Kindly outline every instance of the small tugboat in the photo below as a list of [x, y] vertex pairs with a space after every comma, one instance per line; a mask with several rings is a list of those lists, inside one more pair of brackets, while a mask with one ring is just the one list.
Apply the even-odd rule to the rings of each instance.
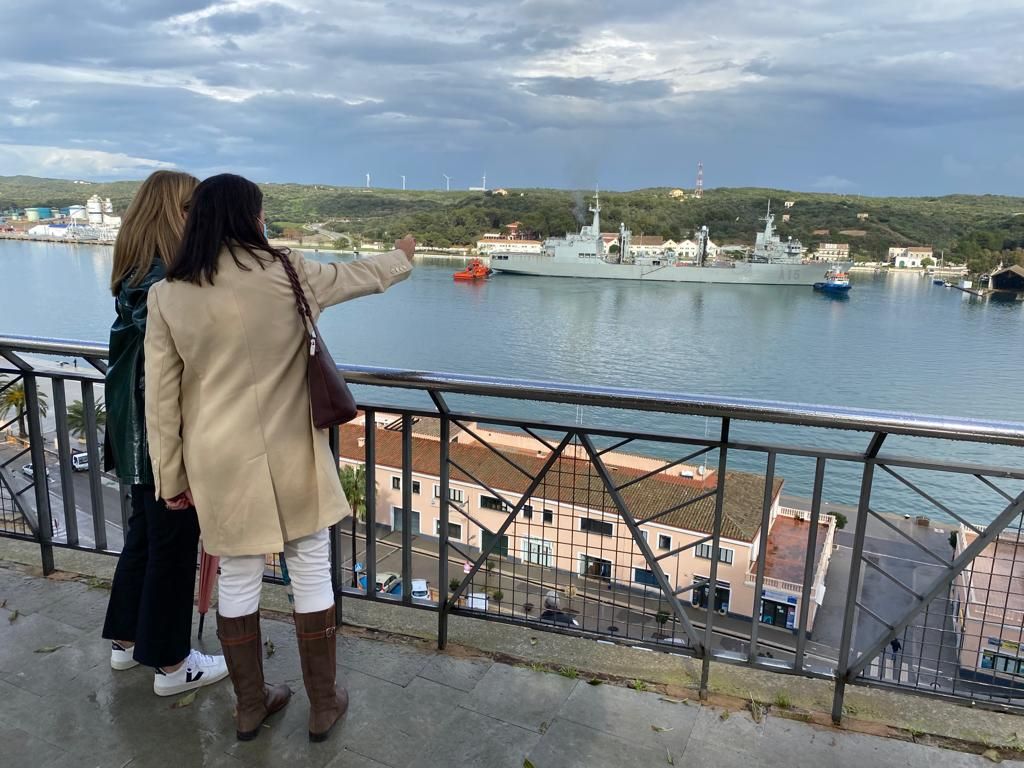
[[935, 278], [937, 279], [933, 279], [933, 285], [938, 285], [940, 286], [945, 285], [945, 280], [940, 278]]
[[457, 281], [474, 281], [486, 279], [492, 274], [492, 270], [488, 267], [479, 259], [473, 259], [467, 264], [466, 268], [453, 274], [453, 279]]
[[847, 273], [841, 271], [829, 270], [825, 275], [825, 280], [813, 283], [813, 289], [820, 292], [838, 294], [844, 294], [850, 290], [850, 281]]

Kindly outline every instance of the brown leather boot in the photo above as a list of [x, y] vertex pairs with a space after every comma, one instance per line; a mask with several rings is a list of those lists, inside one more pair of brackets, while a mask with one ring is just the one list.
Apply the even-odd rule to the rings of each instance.
[[238, 740], [247, 741], [257, 738], [263, 723], [269, 716], [282, 709], [289, 702], [292, 692], [287, 685], [269, 686], [264, 681], [262, 640], [258, 613], [236, 618], [226, 618], [217, 613], [218, 634], [237, 700], [236, 711], [236, 735]]
[[326, 740], [331, 729], [348, 709], [348, 692], [343, 688], [336, 688], [336, 630], [335, 607], [331, 606], [326, 610], [313, 613], [294, 613], [295, 624], [304, 683], [310, 703], [309, 738], [313, 743]]

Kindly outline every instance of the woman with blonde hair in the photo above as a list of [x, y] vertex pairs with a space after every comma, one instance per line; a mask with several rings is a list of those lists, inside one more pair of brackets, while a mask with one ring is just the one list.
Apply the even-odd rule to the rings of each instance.
[[163, 278], [179, 247], [188, 209], [198, 180], [187, 173], [157, 170], [143, 182], [128, 209], [114, 247], [111, 291], [115, 298], [116, 317], [110, 332], [109, 362], [105, 383], [107, 418], [105, 443], [106, 469], [114, 469], [122, 483], [130, 486], [132, 512], [115, 573], [102, 636], [112, 642], [111, 667], [122, 671], [141, 664], [155, 668], [154, 692], [163, 696], [174, 695], [222, 680], [228, 673], [222, 656], [207, 656], [190, 648], [199, 528], [195, 509], [170, 509], [156, 498], [149, 454], [144, 401], [144, 347], [150, 286]]
[[236, 734], [239, 741], [257, 737], [266, 718], [286, 705], [292, 692], [285, 685], [267, 686], [263, 674], [259, 602], [266, 555], [284, 550], [294, 595], [294, 616], [302, 674], [310, 706], [308, 734], [311, 741], [323, 741], [349, 705], [346, 691], [336, 686], [336, 613], [330, 566], [329, 527], [351, 513], [340, 483], [337, 461], [329, 445], [328, 432], [314, 425], [307, 374], [311, 350], [306, 311], [314, 321], [323, 309], [367, 294], [380, 293], [410, 275], [415, 244], [411, 237], [398, 242], [395, 251], [348, 263], [319, 263], [267, 242], [260, 187], [238, 175], [223, 174], [204, 180], [194, 194], [180, 253], [166, 279], [152, 288], [146, 342], [146, 411], [157, 492], [172, 507], [196, 502], [207, 551], [220, 557], [217, 617], [218, 631], [237, 699]]

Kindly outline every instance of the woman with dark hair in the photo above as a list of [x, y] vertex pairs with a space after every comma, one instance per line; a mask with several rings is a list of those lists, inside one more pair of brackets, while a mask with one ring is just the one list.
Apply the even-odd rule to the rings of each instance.
[[109, 363], [105, 379], [107, 418], [105, 449], [107, 469], [115, 468], [120, 481], [130, 487], [132, 512], [114, 576], [102, 637], [111, 641], [111, 667], [121, 671], [142, 664], [155, 668], [154, 692], [165, 697], [217, 682], [228, 675], [223, 657], [206, 655], [190, 648], [199, 529], [195, 509], [170, 510], [155, 496], [148, 448], [144, 404], [144, 338], [147, 320], [147, 296], [151, 286], [163, 278], [179, 247], [191, 196], [199, 181], [187, 173], [163, 170], [154, 172], [142, 183], [126, 213], [113, 252], [111, 290], [115, 298], [116, 318], [110, 332]]
[[309, 738], [321, 742], [348, 707], [347, 692], [336, 687], [335, 602], [330, 573], [328, 527], [350, 513], [326, 433], [312, 424], [307, 378], [309, 345], [292, 286], [299, 284], [315, 319], [323, 308], [365, 295], [380, 292], [409, 276], [415, 244], [411, 237], [398, 242], [395, 251], [351, 263], [322, 264], [271, 246], [267, 240], [259, 187], [238, 175], [223, 174], [207, 179], [196, 188], [177, 260], [149, 294], [150, 317], [146, 338], [146, 412], [157, 495], [173, 508], [196, 507], [206, 550], [221, 557], [218, 590], [218, 631], [237, 699], [236, 732], [240, 741], [256, 738], [265, 719], [286, 705], [291, 693], [287, 686], [264, 684], [259, 616], [260, 590], [266, 555], [285, 551], [294, 595], [295, 624], [304, 683], [310, 703]]

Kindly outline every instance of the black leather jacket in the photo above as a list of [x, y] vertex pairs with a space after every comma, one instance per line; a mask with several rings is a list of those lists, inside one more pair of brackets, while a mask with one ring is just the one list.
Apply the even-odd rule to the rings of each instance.
[[136, 286], [129, 285], [130, 278], [123, 282], [115, 302], [116, 317], [110, 332], [108, 369], [106, 374], [105, 393], [107, 414], [105, 448], [107, 470], [114, 469], [122, 482], [135, 485], [150, 485], [154, 483], [148, 444], [145, 413], [144, 344], [148, 306], [147, 300], [150, 287], [165, 277], [164, 264], [156, 258], [143, 280]]

